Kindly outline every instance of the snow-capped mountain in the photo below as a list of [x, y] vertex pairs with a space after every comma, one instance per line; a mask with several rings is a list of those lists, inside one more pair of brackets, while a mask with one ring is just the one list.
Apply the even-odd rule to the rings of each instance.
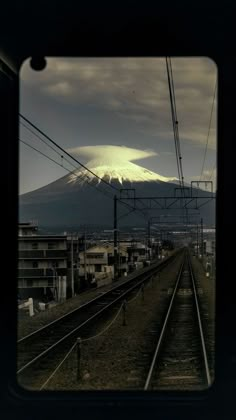
[[[91, 173], [85, 169], [79, 169], [73, 172], [70, 177], [69, 182], [75, 182], [79, 179], [84, 178], [84, 182], [95, 177], [91, 172], [95, 173], [99, 178], [106, 179], [110, 182], [113, 180], [118, 180], [122, 185], [124, 181], [135, 182], [142, 182], [155, 181], [170, 182], [177, 181], [177, 178], [173, 177], [166, 177], [133, 163], [132, 161], [145, 158], [156, 155], [156, 153], [151, 151], [144, 151], [130, 148], [123, 146], [116, 146], [107, 145], [103, 146], [90, 146], [80, 147], [73, 149], [69, 149], [69, 152], [76, 157], [85, 156], [88, 160], [86, 167], [90, 169]], [[102, 182], [99, 179], [98, 182]]]
[[[113, 226], [113, 198], [116, 193], [119, 197], [119, 190], [126, 188], [135, 188], [136, 196], [173, 196], [176, 188], [177, 179], [173, 177], [168, 178], [131, 162], [156, 155], [151, 151], [144, 151], [118, 146], [87, 146], [69, 150], [70, 153], [80, 161], [82, 156], [87, 159], [86, 166], [91, 172], [82, 167], [47, 185], [34, 191], [21, 195], [19, 199], [19, 213], [21, 222], [26, 222], [30, 220], [38, 220], [39, 225], [50, 226], [59, 226], [97, 225]], [[142, 225], [146, 223], [138, 212], [133, 212], [128, 216], [122, 219], [122, 225]], [[214, 223], [215, 212], [214, 207], [214, 201], [207, 206], [201, 208], [201, 214], [206, 223]], [[118, 209], [118, 218], [128, 211], [119, 204]], [[100, 178], [105, 180], [118, 190], [118, 193], [98, 179], [95, 174]], [[163, 215], [165, 210], [159, 209]], [[156, 212], [151, 216], [157, 216]]]

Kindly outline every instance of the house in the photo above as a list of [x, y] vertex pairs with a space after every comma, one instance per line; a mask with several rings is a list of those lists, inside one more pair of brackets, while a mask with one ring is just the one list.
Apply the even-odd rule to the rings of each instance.
[[[90, 283], [95, 276], [98, 286], [106, 283], [111, 282], [114, 277], [114, 246], [110, 244], [101, 244], [90, 247], [88, 250], [79, 253], [80, 261], [79, 275]], [[118, 248], [118, 254], [117, 269], [119, 277], [126, 274], [128, 269], [128, 253], [125, 247], [120, 246]]]

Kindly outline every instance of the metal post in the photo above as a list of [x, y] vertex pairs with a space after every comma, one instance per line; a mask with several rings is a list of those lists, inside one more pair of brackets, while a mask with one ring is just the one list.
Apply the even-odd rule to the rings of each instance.
[[121, 260], [120, 243], [119, 233], [117, 230], [117, 275], [118, 277], [121, 276]]
[[77, 339], [77, 381], [79, 381], [81, 377], [80, 370], [81, 353], [81, 339], [79, 336]]
[[150, 238], [151, 234], [151, 223], [149, 219], [148, 222], [148, 258], [150, 261], [150, 254], [151, 242]]
[[117, 249], [118, 251], [117, 242], [117, 197], [115, 194], [114, 199], [114, 280], [116, 280], [117, 276]]
[[198, 225], [197, 223], [196, 239], [197, 241], [197, 258], [199, 255], [199, 244], [198, 233], [198, 228], [199, 230]]
[[203, 260], [203, 220], [201, 217], [201, 254]]
[[84, 237], [84, 269], [85, 283], [87, 283], [87, 266], [86, 251], [86, 232], [85, 230]]
[[58, 300], [58, 293], [56, 281], [56, 271], [54, 265], [52, 269], [53, 277], [53, 292], [54, 298], [57, 302]]
[[125, 326], [127, 325], [126, 318], [126, 314], [127, 304], [126, 300], [124, 300], [122, 308], [123, 312], [123, 321], [122, 325]]
[[56, 270], [55, 271], [55, 276], [57, 288], [57, 301], [60, 302], [61, 300], [61, 283], [60, 279]]
[[34, 314], [33, 300], [34, 299], [30, 298], [28, 299], [29, 309], [29, 315], [30, 317], [35, 315]]
[[71, 285], [72, 297], [74, 297], [74, 265], [73, 260], [74, 262], [73, 247], [73, 234], [71, 237]]

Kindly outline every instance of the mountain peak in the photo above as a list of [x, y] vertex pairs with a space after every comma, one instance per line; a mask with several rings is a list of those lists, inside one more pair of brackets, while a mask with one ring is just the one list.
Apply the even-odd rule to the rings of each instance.
[[132, 163], [132, 161], [141, 159], [157, 155], [157, 153], [152, 151], [146, 150], [145, 151], [126, 147], [124, 146], [101, 145], [97, 146], [88, 146], [71, 149], [68, 151], [74, 156], [79, 157], [83, 156], [88, 159], [86, 165], [90, 172], [83, 168], [74, 171], [70, 174], [68, 182], [87, 181], [93, 179], [95, 176], [91, 172], [95, 173], [101, 179], [107, 178], [110, 182], [113, 180], [118, 180], [121, 184], [126, 181], [133, 182], [145, 182], [152, 181], [173, 182], [177, 181], [177, 178], [171, 177], [165, 177], [139, 165]]

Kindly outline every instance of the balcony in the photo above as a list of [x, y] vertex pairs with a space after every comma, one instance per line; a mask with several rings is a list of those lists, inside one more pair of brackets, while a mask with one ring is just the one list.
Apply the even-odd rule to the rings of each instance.
[[66, 250], [20, 250], [18, 253], [19, 260], [20, 259], [67, 259], [68, 255]]
[[18, 288], [33, 288], [52, 287], [54, 286], [53, 281], [49, 279], [45, 279], [29, 280], [21, 279], [23, 280], [19, 280], [18, 284]]
[[[67, 274], [67, 268], [63, 267], [61, 268], [55, 268], [56, 277], [57, 276], [66, 276]], [[50, 268], [46, 268], [45, 270], [45, 274], [48, 278], [49, 277], [53, 276], [53, 270]]]
[[27, 269], [18, 269], [18, 277], [21, 278], [39, 277], [43, 277], [45, 275], [44, 273], [44, 269], [36, 268], [31, 268]]
[[[42, 277], [46, 277], [53, 278], [54, 274], [52, 269], [50, 268], [28, 268], [23, 269], [18, 269], [18, 278], [26, 278]], [[67, 268], [61, 267], [63, 268], [57, 268], [55, 269], [57, 277], [58, 276], [66, 276], [67, 274]]]
[[68, 255], [67, 250], [46, 250], [45, 253], [45, 258], [49, 258], [54, 259], [54, 258], [67, 259]]
[[18, 252], [18, 258], [27, 259], [27, 258], [32, 259], [37, 259], [44, 258], [44, 251], [42, 250], [23, 250]]
[[[103, 265], [108, 265], [107, 259], [103, 258], [87, 258], [86, 260], [86, 264], [89, 265], [94, 265], [98, 264]], [[84, 258], [80, 258], [80, 264], [84, 264]]]

